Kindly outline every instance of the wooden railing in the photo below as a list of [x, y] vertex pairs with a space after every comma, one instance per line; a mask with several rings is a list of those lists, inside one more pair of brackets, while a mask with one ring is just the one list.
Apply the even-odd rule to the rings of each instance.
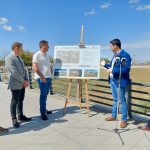
[[[131, 85], [130, 85], [126, 96], [128, 105], [128, 113], [130, 118], [133, 113], [142, 115], [146, 116], [150, 116], [150, 83], [146, 84], [134, 82], [132, 82]], [[98, 80], [88, 80], [88, 85], [89, 97], [90, 101], [109, 107], [112, 107], [112, 103], [113, 103], [110, 86], [107, 79], [100, 79]], [[53, 79], [52, 81], [51, 94], [56, 94], [61, 96], [66, 97], [67, 92], [69, 83], [69, 79]], [[33, 80], [32, 76], [33, 76], [32, 68], [28, 68], [29, 70], [30, 88], [38, 88], [37, 83]], [[75, 99], [76, 95], [76, 89], [77, 81], [75, 80], [73, 80], [70, 96], [73, 99]], [[85, 98], [85, 89], [86, 88], [82, 87], [82, 98], [83, 102]]]
[[[128, 106], [128, 114], [130, 118], [132, 114], [132, 113], [141, 114], [141, 115], [150, 116], [149, 111], [150, 113], [150, 84], [145, 84], [132, 82], [132, 83], [129, 87], [127, 92], [126, 95]], [[101, 79], [97, 80], [89, 80], [88, 83], [88, 88], [90, 101], [92, 101], [96, 103], [110, 107], [112, 107], [113, 100], [112, 99], [111, 93], [110, 86], [107, 79]], [[53, 82], [53, 92], [62, 96], [66, 96], [67, 91], [69, 83], [68, 84], [69, 80], [67, 79], [54, 79]], [[71, 97], [73, 98], [75, 97], [76, 89], [76, 81], [74, 81], [73, 84], [71, 93]], [[85, 97], [85, 90], [86, 89], [82, 88], [82, 94], [83, 100]]]

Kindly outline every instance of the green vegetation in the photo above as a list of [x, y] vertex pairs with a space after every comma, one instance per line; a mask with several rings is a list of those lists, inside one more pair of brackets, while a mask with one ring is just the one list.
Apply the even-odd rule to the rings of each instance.
[[4, 66], [5, 63], [4, 60], [0, 59], [0, 66]]
[[23, 51], [23, 53], [21, 57], [23, 59], [26, 66], [31, 66], [32, 65], [32, 61], [33, 53], [28, 51]]
[[107, 58], [101, 58], [101, 60], [105, 60], [106, 63], [110, 63], [110, 60]]

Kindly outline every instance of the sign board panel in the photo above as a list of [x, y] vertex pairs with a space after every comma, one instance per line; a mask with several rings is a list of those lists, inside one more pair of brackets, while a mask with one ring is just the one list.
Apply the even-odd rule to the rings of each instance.
[[82, 78], [91, 79], [99, 79], [100, 77], [100, 62], [99, 64], [100, 58], [100, 46], [96, 45], [90, 45], [83, 48], [79, 48], [79, 46], [55, 46], [54, 53], [54, 75], [55, 77], [64, 78], [73, 78], [84, 79]]

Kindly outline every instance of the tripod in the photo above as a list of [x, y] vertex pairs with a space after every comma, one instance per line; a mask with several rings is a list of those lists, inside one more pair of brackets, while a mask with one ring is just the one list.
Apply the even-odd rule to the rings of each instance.
[[[115, 129], [111, 130], [104, 129], [98, 128], [98, 129], [110, 132], [116, 133], [119, 137], [119, 138], [121, 141], [122, 145], [124, 145], [124, 142], [120, 134], [120, 133], [125, 132], [130, 130], [128, 129], [118, 129], [118, 117], [119, 111], [120, 97], [120, 87], [121, 75], [122, 65], [123, 61], [126, 61], [122, 59], [121, 61], [119, 57], [119, 70], [120, 68], [119, 73], [119, 79], [118, 90], [118, 94], [117, 109], [116, 116], [116, 120], [115, 124], [116, 122]], [[116, 60], [117, 62], [117, 57]]]
[[[143, 132], [145, 136], [149, 143], [150, 143], [150, 140], [145, 131], [143, 129]], [[138, 126], [137, 129], [141, 130], [142, 127], [140, 126]]]

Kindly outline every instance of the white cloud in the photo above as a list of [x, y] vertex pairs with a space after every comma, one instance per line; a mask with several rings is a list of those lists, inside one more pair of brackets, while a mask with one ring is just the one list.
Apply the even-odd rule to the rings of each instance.
[[12, 31], [12, 26], [8, 25], [7, 26], [6, 24], [2, 26], [2, 29], [8, 31]]
[[101, 49], [104, 50], [109, 50], [111, 48], [108, 46], [102, 46]]
[[[10, 24], [9, 26], [9, 22], [8, 19], [4, 17], [0, 17], [0, 28], [6, 31], [12, 31], [13, 29], [13, 28]], [[25, 27], [22, 25], [18, 25], [17, 27], [16, 25], [17, 31], [22, 32], [26, 31]], [[15, 27], [15, 26], [14, 25], [14, 27]]]
[[90, 16], [95, 14], [95, 12], [96, 14], [95, 9], [91, 9], [91, 10], [87, 12], [86, 11], [84, 15], [86, 16]]
[[130, 43], [123, 44], [123, 48], [134, 49], [139, 49], [150, 48], [150, 40], [144, 40], [142, 41], [137, 41]]
[[145, 35], [150, 35], [150, 32], [146, 32]]
[[7, 26], [8, 20], [8, 19], [4, 17], [0, 17], [0, 25], [2, 29], [8, 31], [12, 31], [12, 26], [8, 25]]
[[24, 26], [20, 25], [18, 25], [17, 28], [17, 30], [21, 32], [25, 32], [26, 30]]
[[129, 0], [130, 5], [131, 4], [134, 4], [139, 3], [140, 0]]
[[5, 24], [8, 22], [8, 19], [4, 17], [0, 17], [0, 25]]
[[137, 7], [136, 10], [139, 11], [150, 10], [150, 4], [146, 5], [145, 5]]
[[106, 9], [110, 7], [112, 5], [108, 2], [106, 2], [100, 5], [101, 10], [102, 9]]
[[[150, 39], [148, 40], [144, 40], [138, 41], [127, 43], [123, 43], [122, 46], [123, 49], [141, 49], [150, 48]], [[106, 50], [110, 49], [109, 45], [105, 46], [102, 46], [102, 50]]]

